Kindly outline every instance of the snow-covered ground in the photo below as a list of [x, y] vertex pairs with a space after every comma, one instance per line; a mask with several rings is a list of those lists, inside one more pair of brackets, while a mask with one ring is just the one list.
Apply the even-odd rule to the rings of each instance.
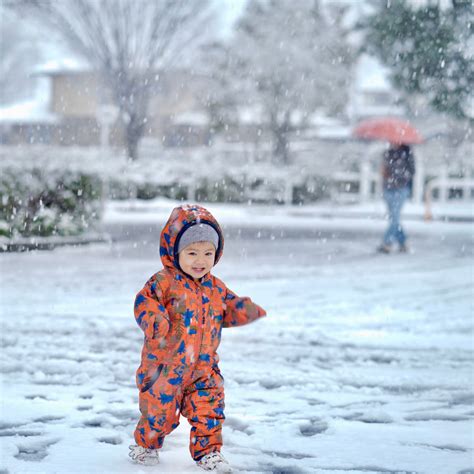
[[[381, 221], [278, 214], [266, 218], [245, 209], [210, 206], [227, 231], [225, 255], [214, 271], [236, 292], [250, 296], [268, 310], [268, 317], [249, 326], [225, 330], [219, 353], [226, 389], [225, 454], [239, 473], [397, 473], [450, 474], [474, 472], [473, 409], [473, 224], [407, 221], [412, 254], [377, 255], [374, 251], [385, 223]], [[116, 211], [108, 213], [107, 230], [130, 240], [43, 252], [0, 255], [2, 353], [0, 370], [2, 398], [0, 430], [1, 454], [0, 473], [198, 473], [187, 451], [189, 426], [185, 420], [166, 440], [160, 467], [145, 468], [131, 464], [126, 457], [139, 412], [133, 374], [139, 363], [142, 335], [131, 314], [134, 296], [146, 279], [160, 267], [157, 244], [162, 215], [155, 211], [133, 219]]]

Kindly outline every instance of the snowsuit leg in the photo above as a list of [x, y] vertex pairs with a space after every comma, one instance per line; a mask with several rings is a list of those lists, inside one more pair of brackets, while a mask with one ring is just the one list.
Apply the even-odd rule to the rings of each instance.
[[179, 424], [180, 408], [183, 392], [182, 387], [171, 384], [169, 379], [163, 376], [163, 368], [155, 381], [149, 387], [150, 383], [140, 384], [139, 405], [141, 416], [134, 433], [134, 437], [137, 444], [146, 448], [159, 449], [162, 447], [165, 436], [173, 431]]
[[198, 460], [209, 452], [220, 451], [222, 444], [222, 425], [225, 418], [224, 413], [224, 391], [223, 378], [217, 366], [203, 365], [199, 369], [194, 372], [195, 376], [194, 380], [186, 387], [182, 405], [182, 413], [189, 421], [192, 426], [190, 437], [190, 451], [194, 460]]

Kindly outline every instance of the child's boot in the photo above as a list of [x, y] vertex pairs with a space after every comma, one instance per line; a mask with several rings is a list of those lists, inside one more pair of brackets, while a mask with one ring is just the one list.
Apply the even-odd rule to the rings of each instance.
[[157, 449], [144, 448], [144, 447], [136, 445], [130, 445], [129, 448], [130, 450], [129, 455], [132, 460], [136, 463], [144, 465], [155, 465], [159, 463], [159, 450]]
[[220, 452], [216, 451], [208, 454], [204, 456], [199, 460], [196, 463], [200, 468], [206, 471], [213, 472], [221, 474], [227, 474], [233, 472], [231, 467], [227, 461]]

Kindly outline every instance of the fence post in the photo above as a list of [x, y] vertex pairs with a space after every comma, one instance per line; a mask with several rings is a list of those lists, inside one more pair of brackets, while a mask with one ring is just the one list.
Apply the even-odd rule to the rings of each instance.
[[293, 186], [294, 184], [292, 179], [289, 179], [285, 181], [284, 203], [286, 205], [291, 205], [293, 201]]
[[364, 160], [360, 165], [359, 186], [359, 198], [361, 202], [367, 201], [370, 193], [370, 164], [368, 160]]
[[418, 204], [422, 202], [423, 200], [424, 176], [424, 162], [423, 155], [417, 152], [416, 159], [416, 165], [413, 186], [413, 194], [412, 201]]
[[439, 202], [443, 203], [447, 202], [448, 192], [448, 171], [447, 166], [443, 165], [440, 171], [439, 180]]
[[468, 173], [466, 173], [464, 177], [465, 184], [462, 188], [463, 196], [463, 201], [467, 202], [471, 200], [471, 197], [472, 181]]
[[101, 201], [100, 205], [101, 209], [100, 223], [99, 224], [101, 232], [104, 232], [104, 228], [105, 226], [104, 222], [104, 218], [107, 208], [107, 203], [109, 199], [109, 178], [103, 174], [100, 178], [101, 182]]

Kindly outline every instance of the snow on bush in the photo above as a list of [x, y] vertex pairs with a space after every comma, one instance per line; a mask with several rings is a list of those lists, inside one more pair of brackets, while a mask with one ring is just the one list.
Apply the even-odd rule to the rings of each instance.
[[288, 166], [276, 166], [271, 162], [270, 150], [262, 150], [258, 153], [254, 153], [243, 147], [236, 146], [225, 148], [209, 148], [203, 147], [166, 149], [160, 148], [144, 149], [139, 160], [130, 162], [122, 153], [115, 150], [103, 150], [94, 148], [31, 146], [22, 148], [0, 147], [0, 168], [11, 167], [18, 169], [31, 167], [31, 163], [45, 171], [49, 170], [54, 173], [61, 170], [92, 175], [104, 182], [104, 191], [108, 198], [116, 200], [131, 199], [151, 199], [162, 197], [177, 200], [197, 200], [205, 202], [262, 203], [282, 203], [292, 199], [293, 203], [303, 203], [329, 197], [329, 175], [331, 167], [328, 163], [323, 170], [329, 172], [325, 176], [314, 164], [314, 157], [312, 152], [307, 160], [301, 159]]
[[93, 229], [101, 214], [102, 200], [102, 183], [98, 177], [84, 172], [72, 171], [58, 169], [54, 170], [35, 167], [27, 169], [21, 169], [17, 167], [2, 168], [0, 180], [0, 235], [10, 238], [19, 237], [60, 235], [58, 236], [77, 235], [89, 229]]

